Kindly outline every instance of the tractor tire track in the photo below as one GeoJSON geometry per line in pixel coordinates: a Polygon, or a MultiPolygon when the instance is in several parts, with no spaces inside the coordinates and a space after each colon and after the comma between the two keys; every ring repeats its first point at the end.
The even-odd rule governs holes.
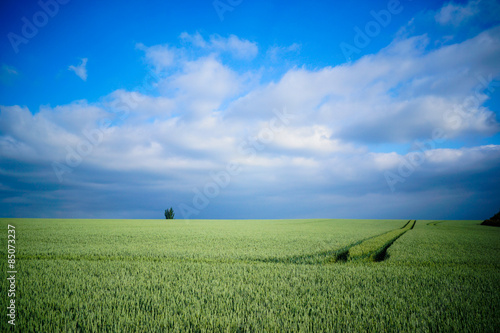
{"type": "Polygon", "coordinates": [[[321,264],[330,264],[340,262],[344,262],[362,259],[368,259],[371,261],[381,261],[385,258],[387,249],[401,236],[406,232],[415,226],[416,220],[409,220],[402,228],[394,229],[384,233],[365,238],[338,249],[325,251],[309,254],[281,257],[257,258],[225,258],[209,257],[205,258],[181,257],[169,257],[155,256],[151,257],[143,256],[139,257],[133,256],[79,255],[56,255],[52,254],[20,255],[19,258],[25,260],[75,260],[98,261],[135,261],[139,260],[143,261],[162,262],[188,262],[211,263],[233,263],[244,262],[248,263],[252,262],[269,263],[296,264],[316,265],[321,264]]]}
{"type": "Polygon", "coordinates": [[[396,229],[383,234],[379,236],[365,241],[349,249],[347,260],[354,261],[362,260],[379,262],[386,258],[387,250],[398,238],[408,231],[413,229],[416,223],[416,219],[408,222],[402,229],[396,229]]]}

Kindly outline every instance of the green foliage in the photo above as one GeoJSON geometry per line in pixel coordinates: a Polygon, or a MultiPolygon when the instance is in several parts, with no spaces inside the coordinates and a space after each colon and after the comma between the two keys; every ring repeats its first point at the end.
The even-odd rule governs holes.
{"type": "MultiPolygon", "coordinates": [[[[480,227],[477,221],[443,221],[435,225],[420,221],[387,249],[388,258],[382,262],[358,261],[335,263],[324,259],[373,239],[402,229],[406,221],[351,220],[191,221],[166,224],[158,220],[80,220],[0,219],[0,230],[4,230],[0,243],[0,256],[7,258],[7,223],[16,225],[16,248],[18,252],[16,308],[18,312],[15,329],[24,332],[294,332],[360,332],[443,331],[494,332],[500,325],[500,242],[500,229],[480,227]]],[[[7,309],[7,285],[2,275],[0,308],[7,309]]],[[[12,329],[2,319],[0,331],[12,329]]],[[[3,275],[7,270],[5,259],[0,264],[3,275]]]]}
{"type": "Polygon", "coordinates": [[[165,213],[164,214],[166,219],[174,219],[175,214],[172,207],[168,208],[170,209],[165,210],[165,213]]]}

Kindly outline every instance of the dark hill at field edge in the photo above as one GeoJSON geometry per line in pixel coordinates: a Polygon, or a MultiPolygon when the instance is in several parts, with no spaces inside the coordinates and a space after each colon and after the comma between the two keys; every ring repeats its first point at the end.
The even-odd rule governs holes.
{"type": "Polygon", "coordinates": [[[492,226],[496,226],[499,227],[500,225],[500,210],[499,212],[489,219],[484,220],[481,224],[482,225],[492,226]]]}

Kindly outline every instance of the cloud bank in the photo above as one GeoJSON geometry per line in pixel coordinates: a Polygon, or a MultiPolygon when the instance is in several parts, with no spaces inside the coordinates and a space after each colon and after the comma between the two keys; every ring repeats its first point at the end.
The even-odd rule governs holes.
{"type": "MultiPolygon", "coordinates": [[[[0,106],[0,184],[5,216],[68,217],[161,217],[163,210],[171,204],[180,218],[301,218],[305,217],[360,218],[478,218],[478,206],[494,207],[499,196],[500,146],[492,144],[467,144],[456,147],[455,143],[496,135],[500,129],[496,111],[486,106],[491,94],[499,89],[500,63],[500,27],[493,27],[467,39],[435,47],[427,34],[399,36],[389,45],[375,54],[367,55],[354,62],[319,68],[293,67],[276,80],[263,81],[260,71],[235,64],[252,61],[261,53],[274,59],[299,50],[298,45],[261,51],[256,43],[233,35],[227,37],[182,33],[178,45],[136,45],[151,71],[142,85],[133,90],[117,89],[94,104],[81,100],[65,105],[29,110],[23,106],[0,106]]],[[[457,25],[477,13],[474,1],[465,6],[447,4],[435,16],[436,23],[457,25]]],[[[87,80],[86,59],[79,66],[69,66],[83,81],[87,80]]]]}

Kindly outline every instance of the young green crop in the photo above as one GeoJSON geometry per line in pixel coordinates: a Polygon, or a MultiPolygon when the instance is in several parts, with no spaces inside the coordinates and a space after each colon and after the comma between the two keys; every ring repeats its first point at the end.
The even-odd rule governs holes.
{"type": "MultiPolygon", "coordinates": [[[[167,224],[163,221],[75,220],[4,220],[0,221],[2,230],[7,222],[16,224],[19,248],[17,311],[16,327],[12,327],[4,320],[0,321],[0,331],[41,332],[335,332],[344,331],[359,332],[446,331],[495,332],[500,325],[500,255],[499,230],[478,225],[476,221],[448,221],[433,226],[421,221],[388,249],[388,259],[381,262],[357,261],[340,263],[273,261],[267,259],[297,257],[332,251],[403,226],[405,221],[316,220],[270,221],[196,221],[189,224],[179,220],[167,224]]],[[[6,309],[6,280],[3,274],[0,292],[0,309],[6,309]]],[[[0,238],[0,255],[6,258],[6,236],[0,238]]],[[[6,259],[0,263],[2,274],[6,272],[6,259]]]]}
{"type": "Polygon", "coordinates": [[[288,260],[288,258],[313,255],[343,248],[359,240],[385,232],[403,225],[404,220],[214,220],[191,220],[187,222],[180,220],[174,220],[167,223],[163,220],[59,220],[29,219],[17,221],[19,235],[24,239],[19,244],[19,254],[22,258],[41,259],[61,259],[76,260],[80,259],[149,260],[205,261],[209,262],[220,261],[230,262],[243,260],[276,261],[288,260]]]}
{"type": "Polygon", "coordinates": [[[350,248],[348,252],[349,260],[354,260],[365,259],[373,261],[377,261],[383,258],[388,247],[401,236],[409,230],[413,229],[413,228],[417,220],[411,221],[410,219],[404,227],[400,229],[392,230],[379,236],[368,239],[357,245],[350,248]]]}

